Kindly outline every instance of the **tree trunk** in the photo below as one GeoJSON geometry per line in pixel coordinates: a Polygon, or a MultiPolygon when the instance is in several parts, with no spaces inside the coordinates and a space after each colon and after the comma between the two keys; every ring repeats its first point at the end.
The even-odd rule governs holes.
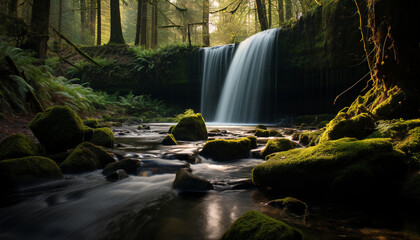
{"type": "MultiPolygon", "coordinates": [[[[58,31],[61,32],[62,32],[62,21],[63,5],[63,0],[59,0],[58,19],[58,31]]],[[[58,41],[58,50],[61,46],[61,38],[59,38],[58,41]]]]}
{"type": "Polygon", "coordinates": [[[125,44],[125,41],[123,37],[121,24],[120,7],[119,8],[120,3],[119,0],[110,0],[111,17],[110,22],[111,27],[109,44],[125,44]]]}
{"type": "Polygon", "coordinates": [[[90,5],[89,14],[89,19],[90,19],[89,24],[89,28],[90,38],[93,40],[89,42],[93,45],[95,44],[95,31],[96,13],[96,0],[90,0],[90,2],[89,7],[90,5]]]}
{"type": "Polygon", "coordinates": [[[31,24],[30,24],[32,32],[28,39],[28,40],[24,47],[26,48],[33,49],[39,58],[44,59],[46,58],[47,47],[47,43],[49,38],[48,31],[49,24],[50,6],[50,0],[34,0],[33,3],[31,20],[31,24]]]}
{"type": "Polygon", "coordinates": [[[279,23],[279,27],[281,27],[283,22],[284,22],[284,13],[283,2],[284,4],[283,0],[278,0],[278,9],[279,23]]]}
{"type": "Polygon", "coordinates": [[[141,21],[143,0],[138,0],[137,18],[136,27],[136,31],[134,44],[137,45],[139,45],[140,41],[140,37],[141,21]]]}
{"type": "Polygon", "coordinates": [[[292,17],[292,4],[291,0],[285,0],[285,6],[284,4],[285,12],[285,21],[287,21],[291,19],[292,17]]]}
{"type": "Polygon", "coordinates": [[[86,0],[80,0],[80,17],[81,25],[80,38],[82,43],[85,44],[86,42],[86,22],[87,18],[86,15],[86,0]]]}
{"type": "Polygon", "coordinates": [[[210,42],[209,27],[209,0],[203,0],[203,20],[202,18],[203,26],[203,44],[206,46],[210,46],[210,42]]]}
{"type": "MultiPolygon", "coordinates": [[[[17,10],[18,0],[9,0],[8,3],[8,13],[9,15],[17,18],[17,10]]],[[[3,0],[1,1],[5,1],[7,0],[3,0]]]]}
{"type": "Polygon", "coordinates": [[[97,45],[101,45],[101,26],[102,28],[101,23],[101,0],[97,0],[97,45]]]}
{"type": "Polygon", "coordinates": [[[266,11],[264,2],[261,2],[264,0],[256,0],[257,9],[258,17],[260,24],[261,31],[268,29],[268,25],[266,11]]]}
{"type": "Polygon", "coordinates": [[[8,3],[5,1],[0,1],[0,13],[5,14],[7,14],[7,7],[8,3]]]}
{"type": "Polygon", "coordinates": [[[140,33],[140,45],[145,47],[148,48],[147,39],[147,18],[147,10],[148,12],[147,5],[147,0],[142,0],[142,6],[141,8],[142,12],[141,16],[140,33]]]}
{"type": "Polygon", "coordinates": [[[272,24],[272,11],[271,0],[266,1],[268,2],[268,28],[271,28],[272,24]]]}
{"type": "Polygon", "coordinates": [[[157,40],[158,40],[157,36],[158,32],[157,33],[158,27],[157,29],[158,21],[158,10],[157,12],[158,4],[158,0],[153,0],[152,13],[152,23],[151,42],[151,46],[152,48],[156,48],[157,46],[157,40]]]}

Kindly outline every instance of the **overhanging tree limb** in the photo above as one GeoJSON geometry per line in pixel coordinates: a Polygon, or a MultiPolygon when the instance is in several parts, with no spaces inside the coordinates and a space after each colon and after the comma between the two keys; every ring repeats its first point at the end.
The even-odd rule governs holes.
{"type": "Polygon", "coordinates": [[[171,2],[172,1],[166,0],[166,2],[167,2],[178,10],[178,11],[183,12],[188,10],[188,8],[183,8],[179,7],[171,2]]]}
{"type": "Polygon", "coordinates": [[[210,14],[212,14],[224,11],[230,6],[234,4],[234,3],[238,1],[239,0],[235,0],[230,3],[226,5],[226,6],[214,11],[211,11],[210,14]]]}

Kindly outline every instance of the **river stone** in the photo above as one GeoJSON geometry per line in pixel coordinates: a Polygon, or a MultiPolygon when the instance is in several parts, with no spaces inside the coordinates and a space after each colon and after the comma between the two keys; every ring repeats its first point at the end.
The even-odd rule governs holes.
{"type": "Polygon", "coordinates": [[[50,180],[59,179],[63,177],[62,173],[60,169],[54,161],[48,158],[37,156],[30,156],[28,157],[12,159],[0,161],[0,190],[11,190],[18,187],[22,187],[39,183],[50,180]]]}
{"type": "Polygon", "coordinates": [[[66,106],[55,106],[57,107],[48,108],[45,112],[37,113],[33,120],[29,123],[29,127],[40,142],[49,152],[62,152],[75,146],[82,142],[84,138],[84,131],[86,127],[83,124],[79,116],[70,108],[66,106]]]}
{"type": "Polygon", "coordinates": [[[269,155],[276,152],[286,151],[295,148],[295,147],[296,144],[288,139],[284,138],[281,138],[277,139],[272,139],[268,141],[264,149],[262,151],[261,149],[261,154],[262,158],[264,158],[269,155]]]}
{"type": "Polygon", "coordinates": [[[200,153],[200,155],[206,158],[210,158],[216,161],[224,161],[238,159],[243,158],[247,158],[250,156],[251,144],[251,140],[245,137],[244,138],[232,139],[231,140],[219,139],[208,141],[206,143],[203,147],[203,149],[200,153]]]}
{"type": "Polygon", "coordinates": [[[200,161],[199,157],[198,156],[198,152],[190,151],[184,150],[186,151],[174,152],[168,153],[164,153],[162,156],[163,159],[174,160],[174,159],[186,161],[190,163],[194,164],[200,161]]]}
{"type": "Polygon", "coordinates": [[[268,202],[267,205],[278,208],[283,209],[291,213],[302,216],[307,214],[308,208],[307,204],[300,200],[292,197],[285,197],[287,198],[273,200],[268,202]]]}
{"type": "Polygon", "coordinates": [[[123,179],[128,178],[128,176],[124,169],[119,169],[106,176],[106,178],[108,181],[115,182],[123,179]]]}
{"type": "Polygon", "coordinates": [[[119,161],[113,163],[109,163],[103,170],[102,174],[106,176],[107,176],[120,169],[123,169],[126,173],[134,175],[137,175],[139,171],[143,164],[140,160],[131,158],[126,158],[128,159],[123,159],[119,161]]]}
{"type": "Polygon", "coordinates": [[[184,168],[177,171],[175,179],[173,183],[173,188],[184,192],[201,192],[213,189],[213,185],[206,179],[197,176],[190,173],[188,169],[184,168]]]}
{"type": "Polygon", "coordinates": [[[201,114],[197,112],[197,114],[190,116],[185,117],[180,120],[177,125],[173,128],[171,132],[177,140],[194,141],[202,140],[206,140],[208,136],[206,127],[205,122],[201,114]]]}
{"type": "Polygon", "coordinates": [[[104,127],[106,128],[101,128],[93,129],[93,133],[92,138],[88,141],[90,142],[96,145],[97,145],[109,148],[113,148],[114,146],[114,135],[110,128],[104,127]]]}
{"type": "Polygon", "coordinates": [[[0,143],[0,160],[4,159],[19,158],[29,156],[34,156],[39,155],[39,153],[38,146],[34,143],[26,136],[22,134],[15,134],[9,136],[0,143]]]}
{"type": "Polygon", "coordinates": [[[178,144],[176,140],[172,134],[168,134],[162,141],[162,144],[165,145],[176,145],[178,144]]]}
{"type": "Polygon", "coordinates": [[[257,211],[253,210],[254,211],[249,211],[244,214],[234,222],[230,228],[225,232],[221,239],[222,240],[241,240],[245,239],[260,240],[302,240],[302,233],[298,230],[294,228],[289,226],[283,222],[270,217],[263,214],[257,211]]]}
{"type": "Polygon", "coordinates": [[[148,171],[154,174],[177,173],[176,172],[180,169],[185,168],[189,168],[191,164],[182,161],[174,160],[167,160],[155,158],[153,159],[142,159],[143,166],[142,171],[148,171]]]}

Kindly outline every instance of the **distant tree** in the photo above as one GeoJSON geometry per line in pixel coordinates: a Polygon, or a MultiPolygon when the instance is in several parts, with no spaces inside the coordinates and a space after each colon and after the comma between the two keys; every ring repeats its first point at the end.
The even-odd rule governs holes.
{"type": "Polygon", "coordinates": [[[285,12],[285,21],[292,19],[292,0],[285,0],[285,6],[284,4],[285,12]]]}
{"type": "Polygon", "coordinates": [[[148,48],[147,39],[147,32],[148,20],[148,4],[147,0],[142,0],[141,14],[140,29],[140,45],[145,47],[148,48]]]}
{"type": "Polygon", "coordinates": [[[256,2],[258,18],[259,20],[261,31],[268,29],[268,25],[266,12],[265,3],[262,1],[264,0],[255,0],[256,2]]]}
{"type": "Polygon", "coordinates": [[[206,46],[210,46],[210,42],[209,25],[209,0],[203,0],[203,20],[202,18],[203,26],[203,44],[206,46]]]}
{"type": "Polygon", "coordinates": [[[158,35],[157,37],[158,31],[157,32],[158,28],[158,0],[153,0],[152,12],[152,16],[151,39],[151,46],[152,48],[156,48],[157,47],[158,35]]]}
{"type": "Polygon", "coordinates": [[[120,8],[120,4],[119,0],[110,0],[110,10],[111,14],[110,23],[111,27],[110,28],[110,38],[109,43],[120,44],[125,44],[125,41],[123,37],[121,23],[120,8]]]}
{"type": "Polygon", "coordinates": [[[272,24],[272,5],[271,0],[267,0],[268,4],[268,28],[271,28],[272,24]]]}
{"type": "Polygon", "coordinates": [[[31,33],[24,47],[26,48],[33,49],[39,58],[44,59],[46,58],[47,47],[47,43],[49,38],[48,31],[49,24],[50,6],[50,0],[33,0],[32,14],[31,19],[30,28],[31,26],[31,33]]]}
{"type": "MultiPolygon", "coordinates": [[[[10,16],[17,17],[17,10],[18,4],[18,0],[9,0],[8,3],[8,13],[10,16]]],[[[3,0],[1,1],[5,1],[7,0],[3,0]]]]}
{"type": "Polygon", "coordinates": [[[80,19],[81,25],[80,38],[83,43],[86,43],[86,32],[88,27],[87,24],[87,7],[86,0],[80,0],[80,19]]]}
{"type": "Polygon", "coordinates": [[[100,45],[101,45],[101,33],[102,29],[100,28],[102,28],[101,19],[102,15],[101,14],[101,0],[97,0],[97,43],[95,44],[100,45]]]}
{"type": "Polygon", "coordinates": [[[279,23],[279,27],[281,27],[281,26],[284,21],[284,0],[278,0],[278,11],[279,23]]]}
{"type": "Polygon", "coordinates": [[[137,9],[137,13],[136,30],[135,39],[134,43],[135,45],[139,45],[140,41],[140,33],[141,23],[142,9],[143,1],[141,0],[137,0],[138,2],[137,9]]]}

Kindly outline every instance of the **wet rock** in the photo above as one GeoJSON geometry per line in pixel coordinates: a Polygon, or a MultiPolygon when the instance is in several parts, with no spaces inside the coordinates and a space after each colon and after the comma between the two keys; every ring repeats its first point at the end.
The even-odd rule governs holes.
{"type": "Polygon", "coordinates": [[[108,181],[115,182],[123,179],[128,178],[128,174],[123,169],[119,169],[106,176],[106,178],[108,181]]]}
{"type": "Polygon", "coordinates": [[[208,136],[206,126],[203,118],[201,114],[197,112],[197,114],[190,116],[185,117],[180,120],[177,125],[173,128],[171,132],[177,140],[194,141],[202,140],[206,140],[208,136]]]}
{"type": "Polygon", "coordinates": [[[150,126],[148,125],[140,125],[136,128],[139,130],[150,130],[150,126]]]}
{"type": "Polygon", "coordinates": [[[162,141],[162,144],[165,145],[176,145],[178,144],[173,135],[172,134],[168,134],[162,141]]]}
{"type": "Polygon", "coordinates": [[[298,132],[296,132],[291,135],[293,136],[291,136],[293,141],[298,141],[300,136],[300,133],[298,132]]]}
{"type": "Polygon", "coordinates": [[[218,139],[210,141],[207,141],[203,148],[203,149],[200,153],[200,155],[206,158],[210,158],[216,161],[222,161],[238,159],[243,158],[247,158],[250,156],[251,144],[251,140],[245,137],[243,138],[234,139],[230,140],[218,139]]]}
{"type": "Polygon", "coordinates": [[[252,183],[252,179],[241,179],[237,180],[231,181],[230,180],[229,185],[232,185],[232,189],[235,190],[244,190],[253,188],[256,186],[252,183]]]}
{"type": "Polygon", "coordinates": [[[60,179],[63,177],[62,173],[60,169],[54,161],[48,158],[37,156],[30,156],[28,157],[11,159],[0,161],[0,190],[12,190],[19,187],[23,187],[47,181],[56,179],[60,179]]]}
{"type": "Polygon", "coordinates": [[[142,170],[152,172],[150,173],[154,174],[176,173],[179,169],[185,168],[189,168],[190,167],[189,163],[184,162],[175,160],[154,159],[142,159],[143,166],[142,170]]]}
{"type": "Polygon", "coordinates": [[[120,169],[124,170],[127,174],[137,175],[139,171],[143,165],[141,161],[137,159],[129,158],[125,159],[123,159],[119,161],[106,165],[102,172],[103,175],[107,176],[120,169]]]}
{"type": "Polygon", "coordinates": [[[262,124],[258,124],[256,127],[256,131],[258,129],[264,130],[267,130],[267,127],[266,126],[262,124]]]}
{"type": "Polygon", "coordinates": [[[267,130],[260,129],[256,129],[254,135],[258,137],[268,137],[270,136],[270,132],[267,130]]]}
{"type": "Polygon", "coordinates": [[[255,149],[251,150],[251,157],[254,158],[263,158],[261,154],[261,150],[263,149],[255,149]]]}
{"type": "Polygon", "coordinates": [[[286,151],[295,148],[295,147],[296,144],[288,139],[284,138],[280,138],[278,139],[273,139],[268,141],[264,149],[262,150],[261,151],[261,156],[264,158],[269,155],[276,152],[286,151]]]}
{"type": "Polygon", "coordinates": [[[200,160],[198,156],[198,152],[190,151],[180,151],[182,152],[168,153],[164,153],[162,156],[163,159],[174,160],[174,159],[186,161],[193,164],[198,163],[200,160]]]}
{"type": "Polygon", "coordinates": [[[299,216],[307,215],[308,211],[308,207],[307,204],[300,200],[292,197],[285,197],[287,198],[273,200],[268,202],[267,205],[285,210],[296,215],[301,215],[299,216]]]}
{"type": "Polygon", "coordinates": [[[280,131],[272,129],[267,131],[269,131],[269,136],[278,137],[283,137],[283,136],[280,131]]]}
{"type": "Polygon", "coordinates": [[[38,146],[34,143],[26,136],[22,134],[14,134],[16,135],[11,135],[9,136],[0,143],[0,160],[5,159],[18,158],[30,156],[34,156],[39,155],[39,151],[38,146]]]}
{"type": "Polygon", "coordinates": [[[283,133],[286,135],[290,135],[294,134],[296,130],[291,128],[285,128],[284,130],[283,128],[283,133]]]}
{"type": "Polygon", "coordinates": [[[190,192],[200,192],[209,190],[213,189],[213,185],[206,179],[196,176],[190,173],[188,169],[183,168],[177,171],[175,179],[173,183],[173,188],[181,191],[190,192]]]}
{"type": "Polygon", "coordinates": [[[248,138],[251,142],[251,149],[254,149],[258,147],[257,144],[257,138],[254,136],[248,136],[245,138],[248,138]]]}
{"type": "Polygon", "coordinates": [[[113,148],[114,146],[114,135],[110,128],[98,128],[97,129],[93,129],[93,133],[92,138],[88,141],[90,142],[96,145],[97,145],[109,148],[113,148]]]}
{"type": "Polygon", "coordinates": [[[44,113],[38,113],[30,123],[29,127],[40,142],[49,152],[62,152],[75,146],[82,142],[84,138],[85,128],[79,116],[70,108],[66,106],[55,106],[57,107],[48,108],[44,113]]]}
{"type": "Polygon", "coordinates": [[[242,239],[265,240],[271,239],[280,240],[302,240],[302,233],[298,230],[294,228],[289,226],[283,222],[270,217],[259,212],[254,210],[255,211],[249,211],[244,214],[234,222],[230,228],[225,232],[221,239],[222,240],[238,240],[242,239]]]}

